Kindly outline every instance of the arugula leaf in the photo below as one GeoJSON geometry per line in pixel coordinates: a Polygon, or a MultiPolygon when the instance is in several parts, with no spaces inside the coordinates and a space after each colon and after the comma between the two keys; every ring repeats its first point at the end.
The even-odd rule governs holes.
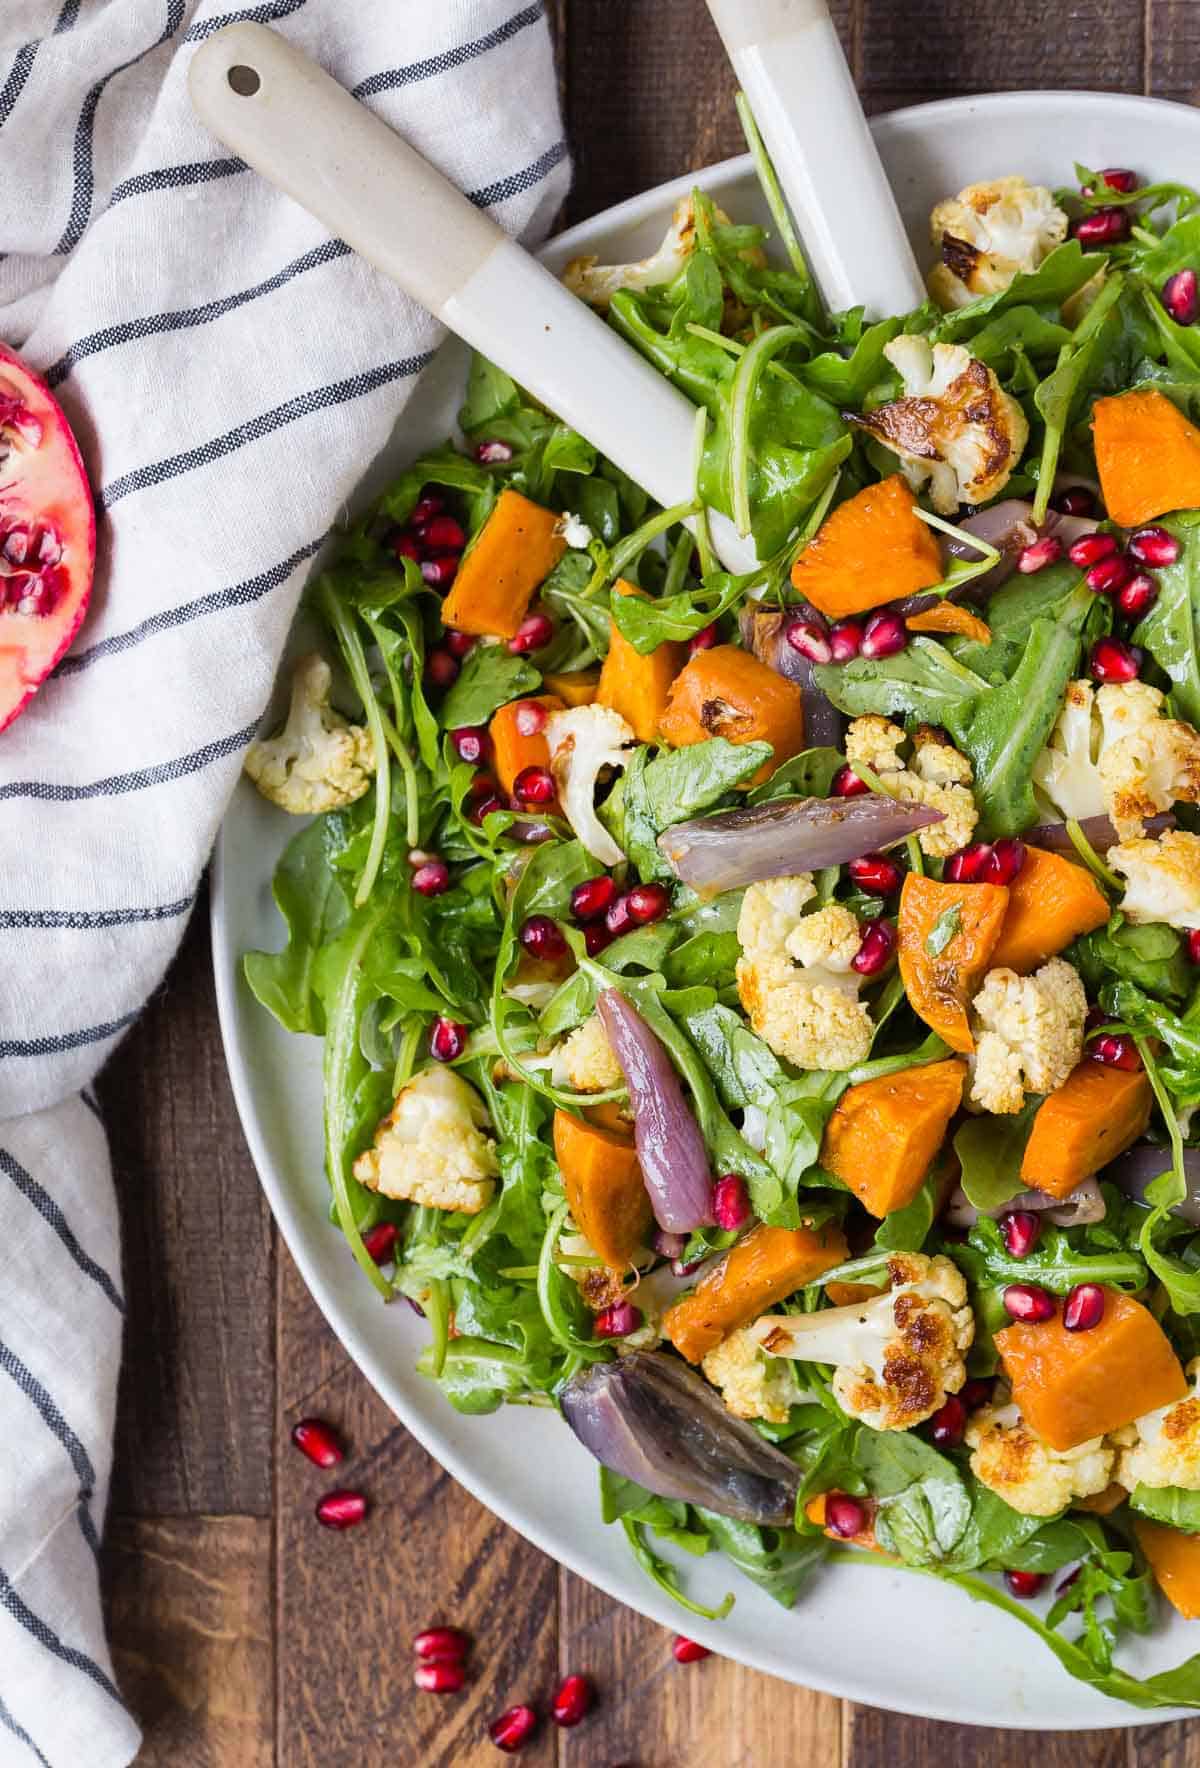
{"type": "Polygon", "coordinates": [[[504,645],[480,645],[476,644],[464,659],[457,679],[446,694],[440,709],[440,723],[445,730],[485,724],[498,707],[514,699],[538,693],[541,683],[540,673],[526,658],[511,654],[504,645]]]}
{"type": "Polygon", "coordinates": [[[812,797],[823,798],[829,796],[833,779],[843,764],[844,758],[837,749],[827,746],[807,749],[784,763],[747,795],[747,804],[754,805],[787,797],[812,797]]]}
{"type": "Polygon", "coordinates": [[[932,1174],[927,1176],[913,1200],[907,1205],[892,1211],[882,1220],[875,1236],[874,1246],[892,1251],[916,1252],[922,1247],[933,1223],[937,1198],[937,1188],[932,1174]]]}
{"type": "Polygon", "coordinates": [[[915,1435],[905,1432],[875,1432],[863,1426],[856,1439],[855,1457],[871,1491],[879,1501],[875,1519],[876,1538],[885,1551],[896,1553],[906,1563],[920,1566],[939,1563],[950,1556],[970,1523],[971,1503],[966,1487],[953,1463],[915,1435]]]}
{"type": "Polygon", "coordinates": [[[1032,1131],[1033,1120],[1043,1101],[1039,1096],[1030,1096],[1019,1113],[1001,1116],[984,1115],[966,1117],[954,1136],[953,1145],[961,1167],[960,1183],[969,1200],[978,1210],[987,1211],[998,1208],[1027,1187],[1019,1174],[1025,1150],[1032,1131]]]}
{"type": "Polygon", "coordinates": [[[904,321],[898,317],[881,320],[865,329],[848,356],[833,350],[816,355],[797,369],[798,378],[807,386],[841,408],[860,407],[880,381],[889,379],[894,373],[884,354],[885,346],[904,330],[904,321]]]}
{"type": "Polygon", "coordinates": [[[793,1606],[802,1588],[828,1556],[829,1546],[822,1536],[798,1535],[794,1530],[759,1527],[695,1506],[696,1513],[717,1546],[743,1574],[787,1609],[793,1606]]]}
{"type": "Polygon", "coordinates": [[[288,929],[287,945],[280,953],[248,952],[241,960],[246,980],[259,1002],[290,1032],[320,1034],[324,1031],[324,1012],[313,985],[315,963],[321,947],[341,930],[350,912],[345,886],[330,862],[331,835],[339,847],[342,824],[325,817],[314,820],[290,842],[276,869],[272,885],[273,897],[288,929]]]}
{"type": "Polygon", "coordinates": [[[1193,723],[1200,721],[1200,645],[1197,638],[1200,621],[1200,510],[1166,517],[1159,523],[1183,544],[1178,561],[1156,573],[1160,591],[1155,604],[1133,632],[1134,642],[1145,647],[1170,681],[1172,698],[1178,717],[1193,723]]]}
{"type": "Polygon", "coordinates": [[[932,341],[959,341],[969,339],[984,320],[1005,309],[1026,305],[1059,311],[1065,302],[1106,265],[1106,255],[1085,253],[1077,240],[1072,239],[1059,246],[1045,258],[1036,271],[1019,273],[1005,289],[978,299],[939,318],[930,334],[932,341]]]}
{"type": "Polygon", "coordinates": [[[1129,1503],[1132,1509],[1144,1517],[1177,1529],[1187,1534],[1200,1534],[1200,1492],[1177,1487],[1154,1488],[1139,1483],[1130,1495],[1129,1503]]]}
{"type": "Polygon", "coordinates": [[[749,1029],[738,1013],[729,1008],[715,1004],[687,1014],[682,1021],[691,1039],[705,1059],[723,1103],[730,1109],[743,1109],[751,1104],[767,1110],[775,1103],[779,1090],[787,1084],[787,1073],[768,1045],[749,1029]]]}
{"type": "Polygon", "coordinates": [[[669,596],[653,598],[623,594],[614,589],[610,593],[611,614],[617,629],[641,656],[648,655],[664,642],[685,642],[738,603],[744,594],[745,579],[722,573],[710,573],[703,583],[669,596]]]}
{"type": "Polygon", "coordinates": [[[1124,279],[1117,274],[1109,279],[1081,321],[1071,341],[1063,346],[1056,369],[1039,385],[1035,393],[1035,405],[1045,421],[1045,433],[1033,519],[1040,523],[1045,519],[1065,433],[1073,416],[1078,414],[1084,397],[1111,353],[1113,327],[1120,324],[1113,310],[1125,291],[1124,279]]]}
{"type": "Polygon", "coordinates": [[[989,685],[984,678],[959,662],[944,645],[917,635],[904,650],[887,659],[856,658],[844,666],[818,665],[811,671],[815,685],[847,716],[856,717],[869,713],[900,715],[918,722],[949,726],[956,717],[960,720],[989,685]]]}
{"type": "Polygon", "coordinates": [[[1152,995],[1177,1000],[1187,995],[1192,985],[1192,968],[1186,956],[1182,936],[1167,924],[1129,924],[1117,912],[1105,927],[1077,939],[1062,955],[1079,971],[1090,994],[1097,994],[1102,986],[1113,979],[1129,981],[1152,995]]]}
{"type": "Polygon", "coordinates": [[[1102,1252],[1084,1252],[1077,1242],[1078,1230],[1061,1230],[1050,1224],[1044,1225],[1033,1251],[1018,1260],[1007,1251],[997,1223],[989,1217],[981,1216],[970,1229],[966,1244],[953,1248],[954,1258],[975,1284],[996,1286],[1019,1282],[1035,1282],[1055,1294],[1064,1295],[1078,1283],[1097,1283],[1133,1294],[1144,1288],[1149,1280],[1146,1265],[1134,1252],[1121,1249],[1102,1252]]]}
{"type": "Polygon", "coordinates": [[[954,904],[939,915],[925,940],[925,952],[932,957],[938,957],[961,931],[962,918],[960,905],[954,904]]]}
{"type": "Polygon", "coordinates": [[[660,754],[652,760],[648,749],[642,746],[631,755],[617,793],[608,801],[613,807],[608,821],[615,837],[643,879],[675,880],[675,872],[657,847],[657,838],[664,830],[713,806],[739,783],[752,775],[772,755],[770,745],[759,743],[735,745],[720,737],[660,754]]]}

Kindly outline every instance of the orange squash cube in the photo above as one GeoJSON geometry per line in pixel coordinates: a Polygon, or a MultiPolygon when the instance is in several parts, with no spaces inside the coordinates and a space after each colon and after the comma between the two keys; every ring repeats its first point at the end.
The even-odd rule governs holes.
{"type": "Polygon", "coordinates": [[[693,1291],[675,1302],[663,1316],[663,1331],[681,1354],[696,1365],[728,1335],[848,1257],[842,1229],[831,1222],[820,1229],[786,1229],[760,1224],[748,1233],[701,1280],[693,1291]]]}

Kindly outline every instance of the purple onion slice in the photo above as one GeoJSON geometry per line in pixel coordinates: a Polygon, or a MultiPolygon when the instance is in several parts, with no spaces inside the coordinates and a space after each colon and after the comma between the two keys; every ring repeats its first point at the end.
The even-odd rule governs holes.
{"type": "Polygon", "coordinates": [[[597,1006],[614,1053],[625,1078],[635,1125],[635,1141],[643,1177],[658,1227],[666,1232],[686,1234],[712,1220],[713,1183],[705,1144],[670,1057],[660,1040],[619,990],[610,988],[599,993],[597,1006]]]}
{"type": "MultiPolygon", "coordinates": [[[[1125,1195],[1138,1202],[1144,1202],[1147,1184],[1171,1169],[1171,1153],[1169,1148],[1143,1142],[1128,1149],[1100,1172],[1100,1180],[1115,1184],[1125,1195]]],[[[1170,1212],[1193,1226],[1200,1227],[1200,1148],[1184,1147],[1184,1169],[1189,1195],[1170,1212]]]]}
{"type": "MultiPolygon", "coordinates": [[[[1049,823],[1036,826],[1021,837],[1030,845],[1071,857],[1078,857],[1065,823],[1049,823]]],[[[1102,856],[1121,840],[1108,817],[1101,815],[1083,819],[1078,826],[1094,851],[1102,856]]],[[[1169,812],[1145,819],[1146,835],[1153,837],[1175,826],[1175,819],[1169,812]]]]}
{"type": "Polygon", "coordinates": [[[887,848],[944,819],[942,813],[923,804],[903,802],[874,792],[854,797],[771,801],[672,826],[657,838],[659,849],[685,883],[708,895],[766,880],[820,870],[887,848]]]}

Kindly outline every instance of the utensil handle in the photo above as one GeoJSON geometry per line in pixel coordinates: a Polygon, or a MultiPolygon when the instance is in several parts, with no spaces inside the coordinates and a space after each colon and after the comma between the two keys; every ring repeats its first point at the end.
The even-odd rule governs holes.
{"type": "Polygon", "coordinates": [[[241,21],[214,34],[194,53],[189,79],[193,107],[216,136],[473,347],[486,355],[667,507],[693,498],[692,464],[695,410],[689,401],[388,126],[287,40],[261,25],[241,21]]]}
{"type": "Polygon", "coordinates": [[[771,156],[822,295],[832,311],[862,304],[874,318],[909,311],[924,301],[926,290],[825,0],[708,0],[708,5],[771,156]]]}

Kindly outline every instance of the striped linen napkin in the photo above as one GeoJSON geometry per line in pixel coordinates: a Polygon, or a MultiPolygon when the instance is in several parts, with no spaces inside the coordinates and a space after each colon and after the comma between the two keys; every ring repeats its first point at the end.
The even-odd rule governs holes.
{"type": "Polygon", "coordinates": [[[356,92],[514,234],[543,235],[564,196],[568,175],[544,5],[505,0],[270,0],[235,12],[216,0],[5,0],[0,7],[0,335],[47,378],[77,432],[100,511],[97,585],[89,617],[71,653],[0,745],[0,1768],[113,1768],[135,1757],[140,1735],[116,1688],[101,1617],[96,1566],[111,1465],[113,1411],[123,1313],[118,1232],[107,1147],[87,1086],[161,978],[181,933],[245,748],[260,720],[309,561],[398,417],[441,335],[432,320],[208,137],[186,101],[187,64],[195,44],[236,18],[275,24],[356,92]]]}

